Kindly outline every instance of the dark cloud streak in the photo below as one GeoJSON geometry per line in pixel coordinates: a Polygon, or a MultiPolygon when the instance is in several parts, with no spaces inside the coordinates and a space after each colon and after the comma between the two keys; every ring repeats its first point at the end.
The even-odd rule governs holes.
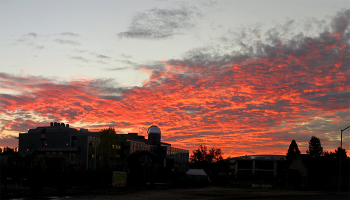
{"type": "Polygon", "coordinates": [[[201,15],[199,11],[194,7],[183,7],[176,9],[164,9],[154,8],[146,11],[142,13],[138,13],[134,16],[132,21],[127,32],[121,32],[116,35],[121,38],[128,38],[151,39],[157,39],[168,38],[174,35],[179,34],[188,29],[194,27],[196,18],[201,15]]]}
{"type": "Polygon", "coordinates": [[[81,45],[79,42],[71,40],[66,40],[58,39],[54,39],[53,41],[60,44],[67,44],[77,46],[81,45]]]}

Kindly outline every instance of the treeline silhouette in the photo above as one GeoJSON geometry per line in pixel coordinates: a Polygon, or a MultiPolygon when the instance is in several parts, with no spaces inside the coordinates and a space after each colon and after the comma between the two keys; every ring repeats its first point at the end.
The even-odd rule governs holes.
{"type": "MultiPolygon", "coordinates": [[[[322,148],[321,142],[319,138],[315,136],[312,136],[309,142],[309,146],[307,151],[306,149],[306,154],[312,156],[317,156],[334,157],[338,157],[341,155],[342,158],[347,158],[347,153],[345,149],[339,147],[334,150],[334,152],[330,151],[323,151],[323,146],[322,148]]],[[[286,154],[288,158],[292,157],[294,155],[300,155],[301,153],[295,140],[293,139],[289,147],[287,154],[286,154]]]]}
{"type": "Polygon", "coordinates": [[[17,147],[13,148],[11,148],[7,146],[7,147],[0,148],[0,154],[3,155],[17,155],[18,151],[18,148],[17,147]]]}
{"type": "Polygon", "coordinates": [[[286,172],[289,178],[286,183],[293,188],[299,189],[330,190],[349,191],[350,182],[349,181],[349,161],[346,150],[339,147],[332,152],[324,151],[319,138],[313,135],[309,141],[309,145],[305,155],[301,153],[295,140],[293,139],[286,154],[287,156],[286,172]]]}

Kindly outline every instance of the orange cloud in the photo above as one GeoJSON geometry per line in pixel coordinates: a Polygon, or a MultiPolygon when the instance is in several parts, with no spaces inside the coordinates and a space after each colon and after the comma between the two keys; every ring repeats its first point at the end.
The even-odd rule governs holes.
{"type": "MultiPolygon", "coordinates": [[[[292,139],[306,144],[313,134],[320,138],[325,150],[333,150],[338,146],[337,131],[349,121],[349,43],[347,39],[349,34],[349,19],[344,28],[335,33],[322,33],[317,37],[305,37],[297,41],[298,45],[291,42],[278,42],[274,45],[260,44],[258,53],[253,55],[228,55],[214,59],[210,56],[199,61],[194,58],[163,61],[164,69],[148,71],[150,78],[141,87],[121,88],[109,86],[109,80],[79,80],[61,83],[49,78],[18,76],[0,73],[0,84],[2,89],[15,90],[15,94],[0,94],[1,112],[8,116],[12,116],[13,121],[3,120],[6,125],[3,129],[21,131],[40,125],[45,125],[52,121],[64,121],[73,125],[77,123],[88,123],[87,128],[97,130],[111,125],[121,132],[126,129],[145,133],[147,128],[154,124],[159,126],[163,133],[162,139],[178,147],[192,150],[201,144],[221,148],[226,156],[238,156],[248,154],[285,154],[292,139]],[[49,120],[41,122],[26,114],[30,112],[49,120]]],[[[305,145],[300,150],[307,150],[305,145]]]]}

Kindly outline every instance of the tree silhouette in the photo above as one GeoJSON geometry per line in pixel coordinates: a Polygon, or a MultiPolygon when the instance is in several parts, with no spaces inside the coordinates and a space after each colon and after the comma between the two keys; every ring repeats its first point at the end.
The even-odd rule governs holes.
{"type": "Polygon", "coordinates": [[[313,156],[321,156],[323,152],[323,147],[321,145],[320,139],[318,137],[312,136],[309,142],[309,150],[306,151],[307,154],[313,156]]]}
{"type": "Polygon", "coordinates": [[[115,163],[117,158],[118,158],[120,151],[120,141],[118,136],[115,131],[114,127],[110,127],[106,129],[102,129],[99,133],[99,138],[100,142],[98,146],[98,149],[100,149],[102,155],[102,161],[104,166],[108,166],[111,164],[115,163]]]}
{"type": "Polygon", "coordinates": [[[339,148],[335,149],[335,154],[338,158],[340,155],[340,153],[342,158],[347,158],[347,153],[345,149],[338,147],[339,148]]]}
{"type": "Polygon", "coordinates": [[[222,154],[223,156],[223,154],[220,148],[210,148],[208,152],[208,150],[207,146],[203,145],[199,145],[199,148],[193,151],[193,155],[190,156],[190,165],[191,163],[192,167],[199,168],[208,168],[209,164],[213,163],[217,163],[219,161],[223,160],[222,154]]]}
{"type": "Polygon", "coordinates": [[[322,156],[331,157],[337,157],[339,158],[341,152],[341,157],[343,158],[347,158],[347,153],[345,149],[341,149],[339,146],[334,152],[330,151],[331,152],[325,151],[322,153],[322,156]]]}
{"type": "Polygon", "coordinates": [[[209,151],[207,155],[207,162],[212,163],[219,162],[217,161],[223,160],[222,153],[220,148],[212,148],[210,149],[209,150],[209,151]]]}
{"type": "Polygon", "coordinates": [[[322,156],[329,157],[336,157],[336,153],[335,152],[331,152],[330,150],[330,152],[326,151],[323,151],[322,156]]]}
{"type": "Polygon", "coordinates": [[[293,139],[290,145],[288,150],[287,155],[288,158],[294,156],[292,155],[300,154],[300,151],[297,144],[295,140],[293,139]]]}
{"type": "Polygon", "coordinates": [[[0,154],[5,155],[17,155],[18,151],[18,148],[17,147],[13,148],[11,148],[7,146],[8,147],[4,147],[2,150],[0,147],[0,154]]]}

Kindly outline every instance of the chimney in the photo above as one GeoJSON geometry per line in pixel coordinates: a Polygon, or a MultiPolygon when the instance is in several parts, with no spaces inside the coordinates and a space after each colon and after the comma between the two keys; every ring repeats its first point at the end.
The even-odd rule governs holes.
{"type": "Polygon", "coordinates": [[[57,126],[57,122],[54,122],[54,126],[57,126]]]}
{"type": "Polygon", "coordinates": [[[50,122],[50,126],[52,127],[53,126],[53,122],[50,122]]]}
{"type": "Polygon", "coordinates": [[[60,124],[62,125],[60,126],[65,127],[65,124],[63,123],[60,124]]]}
{"type": "Polygon", "coordinates": [[[69,124],[66,124],[66,127],[69,128],[69,124]]]}

